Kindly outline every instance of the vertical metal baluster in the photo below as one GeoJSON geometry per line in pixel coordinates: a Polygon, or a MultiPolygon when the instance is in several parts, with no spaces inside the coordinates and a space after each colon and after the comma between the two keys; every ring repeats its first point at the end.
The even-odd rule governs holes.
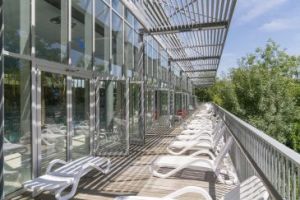
{"type": "Polygon", "coordinates": [[[285,159],[283,156],[282,161],[282,172],[283,176],[282,181],[282,185],[281,189],[282,187],[282,192],[281,193],[283,196],[284,199],[286,196],[285,190],[286,186],[285,188],[286,184],[286,174],[285,170],[286,166],[285,163],[285,159]]]}
{"type": "Polygon", "coordinates": [[[298,179],[298,183],[296,184],[297,188],[296,186],[297,189],[296,196],[300,196],[300,167],[298,164],[297,166],[298,170],[296,171],[298,171],[297,175],[298,179]]]}
{"type": "Polygon", "coordinates": [[[278,181],[277,177],[278,171],[277,162],[278,164],[277,153],[275,149],[274,150],[274,164],[273,162],[274,166],[274,175],[273,173],[274,179],[273,177],[274,182],[273,184],[276,189],[278,190],[278,181]]]}
{"type": "Polygon", "coordinates": [[[287,200],[290,200],[290,187],[291,189],[290,184],[290,161],[288,160],[286,160],[286,166],[287,180],[288,181],[287,186],[287,200]]]}
{"type": "Polygon", "coordinates": [[[281,162],[280,154],[277,152],[276,156],[277,154],[277,164],[278,168],[277,179],[277,187],[280,192],[281,190],[280,191],[281,186],[281,166],[280,162],[281,164],[280,160],[281,162]]]}
{"type": "Polygon", "coordinates": [[[271,169],[270,173],[271,172],[270,176],[271,178],[271,182],[273,186],[275,185],[274,182],[274,173],[275,169],[274,162],[274,150],[271,146],[270,149],[271,164],[270,162],[271,167],[270,169],[271,169]]]}
{"type": "Polygon", "coordinates": [[[297,181],[296,176],[297,178],[296,173],[296,168],[294,163],[291,163],[291,168],[292,180],[293,178],[292,183],[292,200],[296,200],[296,195],[297,181]]]}

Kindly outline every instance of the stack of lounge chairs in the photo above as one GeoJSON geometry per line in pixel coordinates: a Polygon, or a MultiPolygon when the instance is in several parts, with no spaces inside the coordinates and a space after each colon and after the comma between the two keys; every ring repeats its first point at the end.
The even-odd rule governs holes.
{"type": "MultiPolygon", "coordinates": [[[[243,182],[239,184],[236,176],[230,164],[228,152],[233,142],[233,138],[231,137],[225,124],[220,118],[214,116],[212,104],[205,104],[206,109],[205,109],[193,114],[191,118],[182,125],[183,130],[167,148],[167,152],[171,155],[166,155],[158,157],[152,164],[151,168],[151,172],[153,176],[161,178],[168,178],[174,176],[184,169],[197,170],[205,172],[212,172],[217,181],[227,184],[238,184],[235,188],[224,195],[222,199],[227,200],[249,199],[254,200],[263,200],[268,199],[269,195],[265,187],[259,178],[255,176],[250,177],[243,182]],[[226,173],[233,180],[231,181],[225,180],[220,174],[226,173]],[[163,168],[167,168],[170,171],[160,170],[163,168]]],[[[178,190],[166,196],[160,198],[154,197],[133,196],[121,197],[115,198],[119,200],[156,200],[160,199],[165,200],[174,200],[188,193],[194,193],[199,194],[199,199],[206,199],[211,200],[212,198],[207,191],[202,188],[193,186],[189,186],[178,190]]]]}
{"type": "MultiPolygon", "coordinates": [[[[229,133],[225,123],[219,118],[214,115],[212,105],[206,104],[206,109],[193,114],[190,120],[183,124],[182,128],[184,129],[166,149],[170,155],[159,156],[152,164],[150,168],[153,176],[166,179],[173,176],[182,170],[187,169],[196,170],[213,173],[216,181],[227,184],[237,184],[235,188],[224,195],[223,200],[265,200],[269,198],[268,192],[264,185],[258,177],[252,176],[239,184],[234,172],[230,169],[228,151],[230,150],[233,140],[229,133]],[[225,173],[232,178],[231,182],[222,178],[221,173],[225,173]],[[159,169],[168,167],[169,171],[165,172],[159,169]]],[[[50,162],[45,175],[39,177],[24,183],[24,188],[29,191],[33,192],[33,197],[44,191],[49,191],[54,193],[56,199],[62,200],[66,200],[71,198],[75,195],[80,178],[94,169],[106,174],[110,171],[110,160],[102,157],[88,156],[76,160],[68,162],[57,160],[50,162]],[[58,164],[63,166],[53,169],[58,164]],[[72,190],[65,190],[70,187],[72,190]]],[[[133,196],[117,197],[118,200],[156,200],[160,199],[165,200],[174,200],[188,193],[197,193],[200,199],[204,199],[211,200],[212,198],[207,191],[202,188],[193,186],[187,186],[161,198],[153,197],[133,196]]]]}

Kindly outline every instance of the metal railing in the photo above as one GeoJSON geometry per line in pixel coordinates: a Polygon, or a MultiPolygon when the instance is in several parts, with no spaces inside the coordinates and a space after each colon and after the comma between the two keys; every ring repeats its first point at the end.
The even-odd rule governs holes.
{"type": "Polygon", "coordinates": [[[235,140],[235,144],[231,149],[230,154],[232,161],[241,182],[251,175],[256,174],[263,180],[270,193],[272,199],[300,200],[300,155],[296,152],[259,130],[222,108],[216,105],[214,105],[215,112],[224,120],[235,140]]]}

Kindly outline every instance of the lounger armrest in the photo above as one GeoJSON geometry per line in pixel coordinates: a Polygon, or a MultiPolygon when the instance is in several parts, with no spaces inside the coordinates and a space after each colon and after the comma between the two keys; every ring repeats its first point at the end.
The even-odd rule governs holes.
{"type": "Polygon", "coordinates": [[[190,155],[190,157],[195,157],[201,155],[208,155],[213,161],[215,158],[215,157],[209,150],[203,149],[205,150],[201,150],[197,151],[190,155]]]}
{"type": "Polygon", "coordinates": [[[182,188],[176,191],[171,193],[163,198],[164,199],[177,199],[175,198],[183,195],[184,195],[188,193],[195,193],[200,194],[201,197],[205,197],[203,198],[207,200],[212,200],[211,196],[209,195],[207,191],[200,187],[192,186],[188,186],[183,188],[182,188]]]}
{"type": "Polygon", "coordinates": [[[52,160],[49,164],[46,171],[46,174],[49,174],[52,170],[53,166],[57,164],[65,165],[67,162],[64,161],[59,159],[54,159],[56,160],[52,160]]]}

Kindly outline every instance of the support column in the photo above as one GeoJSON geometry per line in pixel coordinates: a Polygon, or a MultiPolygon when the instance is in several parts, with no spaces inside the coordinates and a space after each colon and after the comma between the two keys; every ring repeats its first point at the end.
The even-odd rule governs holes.
{"type": "Polygon", "coordinates": [[[2,18],[3,14],[2,3],[4,1],[0,0],[0,20],[1,24],[0,25],[1,29],[0,36],[0,45],[1,53],[0,57],[1,65],[0,71],[1,75],[0,84],[0,95],[1,99],[0,104],[0,120],[1,125],[0,130],[0,174],[0,198],[1,200],[4,199],[4,194],[3,189],[4,191],[3,168],[4,158],[3,151],[3,147],[4,127],[4,92],[3,94],[4,86],[4,81],[3,83],[4,78],[4,74],[3,57],[2,44],[3,38],[2,40],[3,34],[3,23],[2,25],[3,20],[2,18]]]}
{"type": "Polygon", "coordinates": [[[145,44],[144,37],[143,33],[140,33],[139,36],[139,43],[138,56],[139,60],[138,62],[138,66],[141,71],[140,74],[142,74],[141,79],[141,86],[140,108],[140,113],[139,128],[141,136],[142,141],[142,145],[144,145],[145,141],[145,87],[144,80],[145,82],[145,52],[145,44]]]}

